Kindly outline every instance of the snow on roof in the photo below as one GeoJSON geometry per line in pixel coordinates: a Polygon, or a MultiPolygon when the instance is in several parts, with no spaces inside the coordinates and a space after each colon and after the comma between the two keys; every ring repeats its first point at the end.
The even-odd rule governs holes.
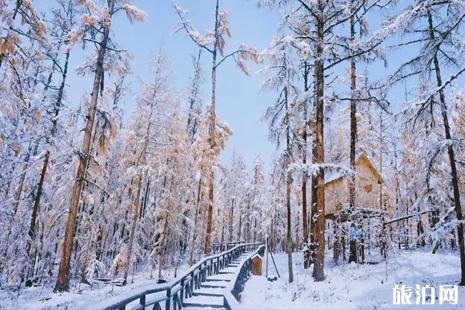
{"type": "Polygon", "coordinates": [[[344,176],[339,172],[337,171],[331,171],[333,172],[326,173],[325,176],[325,184],[329,183],[338,179],[344,176]]]}
{"type": "MultiPolygon", "coordinates": [[[[361,161],[365,161],[370,170],[372,171],[379,184],[384,183],[383,179],[371,162],[369,158],[364,152],[360,152],[356,157],[356,165],[360,164],[361,161]]],[[[341,171],[336,170],[325,173],[325,184],[332,182],[341,178],[346,177],[346,174],[341,171]]],[[[346,159],[339,164],[339,166],[344,167],[350,167],[350,162],[346,159]]]]}

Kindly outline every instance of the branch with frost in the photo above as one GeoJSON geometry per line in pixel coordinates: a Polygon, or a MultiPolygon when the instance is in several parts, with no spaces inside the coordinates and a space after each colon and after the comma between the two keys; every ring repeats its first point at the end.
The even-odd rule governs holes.
{"type": "Polygon", "coordinates": [[[255,63],[259,63],[262,61],[259,53],[256,49],[247,47],[242,43],[239,49],[223,57],[217,64],[214,68],[218,68],[224,61],[231,57],[232,57],[238,66],[244,74],[250,76],[250,73],[248,69],[245,64],[246,61],[251,61],[255,63]]]}
{"type": "Polygon", "coordinates": [[[103,34],[103,29],[108,27],[114,15],[120,11],[124,11],[128,19],[131,23],[136,22],[140,22],[144,20],[146,16],[146,13],[135,6],[131,4],[131,0],[120,0],[122,1],[112,0],[117,4],[111,12],[107,4],[100,7],[90,0],[76,0],[79,5],[88,13],[81,14],[80,22],[77,26],[70,30],[68,34],[68,39],[70,46],[80,41],[93,40],[95,33],[103,34]],[[91,38],[85,38],[88,33],[91,38]]]}
{"type": "Polygon", "coordinates": [[[459,224],[464,224],[464,220],[460,221],[456,219],[451,219],[455,212],[454,207],[449,207],[443,217],[442,215],[436,225],[419,236],[418,238],[431,238],[433,241],[433,250],[438,247],[442,239],[451,234],[451,231],[454,231],[459,224]]]}
{"type": "Polygon", "coordinates": [[[178,27],[174,32],[175,33],[180,32],[178,31],[184,30],[190,39],[197,45],[201,48],[211,53],[215,52],[207,45],[213,44],[215,39],[211,34],[212,33],[207,33],[207,35],[202,37],[197,30],[195,30],[191,24],[191,22],[186,16],[187,12],[180,7],[175,1],[172,1],[173,6],[180,20],[178,27]]]}
{"type": "Polygon", "coordinates": [[[430,181],[434,164],[436,162],[436,158],[445,151],[452,147],[459,147],[461,144],[460,140],[454,139],[443,139],[445,140],[441,141],[434,146],[433,145],[433,149],[429,151],[427,155],[429,159],[428,160],[426,176],[426,180],[427,188],[430,188],[430,181]]]}
{"type": "Polygon", "coordinates": [[[218,10],[217,34],[213,31],[209,31],[203,36],[192,26],[191,22],[187,17],[187,12],[180,7],[175,1],[171,1],[175,10],[180,20],[180,22],[174,32],[184,31],[191,40],[199,47],[213,54],[216,51],[208,45],[214,45],[220,53],[222,57],[214,67],[215,70],[228,59],[232,57],[238,66],[246,75],[251,75],[245,64],[246,61],[252,61],[256,64],[261,62],[260,54],[256,49],[248,47],[243,44],[241,44],[237,50],[225,55],[224,54],[225,41],[223,35],[231,36],[229,29],[229,24],[227,16],[227,11],[223,10],[218,10]]]}
{"type": "Polygon", "coordinates": [[[414,114],[409,120],[417,119],[428,106],[434,101],[434,97],[438,95],[440,92],[444,91],[445,88],[449,86],[462,75],[465,71],[465,66],[458,71],[454,74],[450,76],[448,80],[444,82],[441,86],[438,86],[432,89],[420,100],[411,102],[406,104],[406,107],[396,114],[397,115],[407,114],[410,112],[414,112],[414,114]]]}
{"type": "Polygon", "coordinates": [[[129,3],[129,1],[126,1],[121,7],[125,12],[127,17],[131,23],[132,22],[138,21],[140,22],[144,21],[144,20],[147,15],[144,11],[129,3]]]}
{"type": "Polygon", "coordinates": [[[304,172],[310,175],[315,175],[319,174],[323,170],[326,174],[326,172],[339,173],[342,177],[346,177],[348,178],[359,175],[359,173],[351,168],[344,165],[332,164],[331,163],[315,164],[311,163],[305,164],[297,162],[298,163],[293,163],[289,165],[288,172],[297,172],[301,173],[304,172]]]}
{"type": "Polygon", "coordinates": [[[102,191],[105,195],[109,197],[111,196],[103,187],[96,183],[86,178],[84,179],[83,180],[83,181],[96,187],[102,191]]]}

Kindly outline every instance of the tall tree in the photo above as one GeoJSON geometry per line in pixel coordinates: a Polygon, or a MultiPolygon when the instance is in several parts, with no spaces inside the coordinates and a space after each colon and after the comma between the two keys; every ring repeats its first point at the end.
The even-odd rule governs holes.
{"type": "Polygon", "coordinates": [[[51,71],[48,78],[51,83],[54,73],[55,75],[57,70],[60,76],[60,80],[56,97],[49,112],[50,114],[49,126],[48,127],[49,133],[46,134],[48,147],[46,149],[34,200],[28,234],[30,239],[27,251],[31,257],[31,248],[36,236],[36,223],[43,191],[44,183],[50,162],[51,149],[50,149],[57,131],[59,114],[62,107],[65,90],[66,81],[68,77],[68,71],[71,48],[67,46],[68,40],[67,36],[76,23],[75,18],[78,13],[72,0],[66,1],[59,1],[57,9],[52,10],[54,18],[54,30],[51,35],[56,41],[56,45],[58,49],[55,54],[64,53],[64,55],[61,66],[57,64],[61,59],[49,51],[47,56],[51,57],[54,63],[52,67],[53,71],[51,71]],[[60,50],[64,47],[64,51],[60,50]]]}
{"type": "Polygon", "coordinates": [[[280,147],[282,138],[286,141],[282,156],[279,161],[283,166],[283,177],[285,178],[286,198],[285,204],[287,212],[286,227],[286,249],[288,260],[289,282],[293,282],[292,249],[293,249],[292,238],[292,209],[291,202],[292,184],[293,182],[291,164],[295,162],[294,146],[298,133],[296,129],[296,111],[299,107],[299,97],[297,93],[297,89],[293,84],[294,80],[298,74],[297,72],[298,68],[294,65],[284,38],[273,40],[272,45],[266,53],[270,63],[268,69],[270,76],[265,83],[265,86],[278,91],[278,97],[276,101],[272,106],[268,108],[265,116],[269,121],[269,128],[271,140],[276,143],[277,147],[280,147]]]}
{"type": "Polygon", "coordinates": [[[402,111],[414,128],[422,120],[427,121],[427,128],[435,128],[435,115],[439,114],[442,121],[443,139],[431,151],[426,175],[427,188],[429,188],[429,177],[435,161],[442,151],[446,151],[449,163],[450,182],[452,190],[452,202],[458,223],[456,227],[457,232],[461,266],[461,276],[460,285],[465,285],[465,256],[463,216],[461,207],[459,181],[455,151],[456,143],[452,136],[450,125],[449,105],[447,101],[447,92],[452,83],[465,73],[465,66],[460,56],[460,51],[457,47],[463,35],[463,26],[465,22],[465,7],[462,2],[452,1],[415,1],[400,14],[388,20],[390,26],[386,31],[397,33],[406,34],[406,40],[398,46],[408,46],[417,50],[414,56],[403,63],[389,78],[388,83],[393,84],[406,79],[419,77],[420,83],[426,88],[420,88],[415,100],[404,107],[402,111]],[[437,87],[430,89],[425,86],[432,80],[437,87]]]}
{"type": "Polygon", "coordinates": [[[93,2],[84,1],[82,4],[92,15],[88,14],[83,15],[82,19],[83,23],[82,28],[73,33],[74,38],[83,35],[83,41],[89,40],[95,42],[92,37],[95,32],[92,32],[90,38],[85,37],[90,33],[87,31],[80,33],[85,29],[94,29],[100,36],[97,46],[97,55],[94,66],[94,77],[91,96],[87,114],[85,127],[79,159],[79,164],[76,175],[76,179],[72,189],[69,205],[69,212],[64,236],[63,247],[58,276],[54,291],[60,292],[69,290],[69,277],[70,263],[76,225],[76,221],[80,196],[83,184],[85,181],[86,172],[89,161],[91,143],[93,130],[99,95],[99,91],[102,86],[103,81],[105,60],[109,48],[111,48],[110,31],[112,18],[117,13],[125,10],[130,20],[142,20],[144,15],[134,7],[129,5],[127,1],[113,0],[106,0],[104,5],[100,8],[96,7],[93,2]],[[98,15],[98,19],[94,18],[98,15]]]}
{"type": "Polygon", "coordinates": [[[191,24],[184,11],[174,2],[174,6],[180,20],[179,30],[184,30],[195,44],[210,54],[212,58],[211,73],[211,104],[209,108],[210,119],[209,130],[209,141],[211,148],[212,163],[208,166],[208,171],[203,171],[207,175],[208,185],[208,200],[207,215],[206,236],[204,248],[206,254],[210,254],[212,240],[211,240],[213,220],[214,182],[214,168],[217,155],[221,149],[218,150],[218,141],[216,141],[216,96],[217,70],[222,63],[229,58],[233,58],[238,66],[244,73],[249,74],[245,66],[244,61],[251,60],[258,62],[258,54],[256,50],[242,46],[237,50],[225,55],[225,38],[230,35],[228,13],[226,10],[220,8],[219,4],[219,0],[216,0],[216,4],[214,16],[215,23],[212,31],[207,32],[204,36],[200,35],[191,24]]]}

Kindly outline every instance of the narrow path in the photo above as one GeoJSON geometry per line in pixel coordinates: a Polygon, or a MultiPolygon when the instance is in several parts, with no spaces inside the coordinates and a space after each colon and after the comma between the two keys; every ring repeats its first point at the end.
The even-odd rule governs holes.
{"type": "Polygon", "coordinates": [[[191,298],[185,300],[183,309],[195,310],[196,309],[224,309],[225,288],[233,281],[238,268],[244,260],[248,259],[253,252],[245,252],[225,268],[221,270],[218,274],[207,277],[206,281],[200,285],[200,289],[196,289],[191,298]]]}
{"type": "Polygon", "coordinates": [[[241,243],[223,252],[206,257],[198,262],[182,275],[163,285],[158,285],[153,288],[123,298],[117,302],[109,302],[98,309],[113,310],[140,309],[169,310],[192,309],[234,309],[240,306],[238,302],[244,283],[248,278],[251,271],[251,256],[255,253],[263,253],[265,247],[262,242],[248,243],[241,243]]]}

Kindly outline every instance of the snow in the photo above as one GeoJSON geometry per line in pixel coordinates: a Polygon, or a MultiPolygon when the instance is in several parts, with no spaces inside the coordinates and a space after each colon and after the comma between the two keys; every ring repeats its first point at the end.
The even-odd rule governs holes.
{"type": "MultiPolygon", "coordinates": [[[[265,276],[252,276],[246,284],[241,300],[241,307],[245,309],[386,309],[393,308],[392,301],[392,290],[395,284],[404,284],[415,288],[415,284],[424,285],[430,284],[438,290],[440,285],[458,283],[460,268],[458,255],[439,253],[435,254],[419,251],[402,251],[388,257],[387,283],[385,279],[386,273],[386,265],[383,261],[377,264],[363,265],[353,263],[336,266],[331,262],[331,253],[327,251],[325,268],[326,280],[322,282],[314,282],[311,273],[311,269],[305,272],[303,268],[303,253],[293,253],[294,271],[294,283],[289,285],[287,275],[287,257],[285,253],[279,253],[274,255],[281,278],[272,282],[267,281],[265,276]]],[[[435,305],[429,308],[442,309],[462,309],[465,301],[465,288],[459,288],[459,303],[455,305],[445,304],[439,305],[437,300],[435,305]]],[[[395,308],[416,309],[424,309],[427,305],[396,305],[395,308]]],[[[276,274],[270,261],[269,275],[272,277],[276,274]]],[[[411,302],[415,303],[414,295],[411,302]]]]}
{"type": "MultiPolygon", "coordinates": [[[[154,278],[150,279],[150,272],[140,272],[134,276],[134,283],[123,286],[113,286],[110,284],[94,284],[94,288],[91,289],[89,285],[81,284],[80,290],[76,285],[71,288],[71,292],[56,294],[52,293],[54,282],[49,283],[42,287],[23,288],[19,294],[0,289],[0,309],[13,309],[17,310],[28,309],[99,309],[146,290],[155,288],[158,286],[166,286],[166,284],[156,284],[157,280],[154,278]]],[[[174,270],[167,270],[164,274],[165,278],[169,279],[173,278],[174,270]]],[[[178,275],[188,269],[188,265],[182,265],[178,270],[178,275]]],[[[128,280],[131,281],[131,275],[128,280]]]]}

